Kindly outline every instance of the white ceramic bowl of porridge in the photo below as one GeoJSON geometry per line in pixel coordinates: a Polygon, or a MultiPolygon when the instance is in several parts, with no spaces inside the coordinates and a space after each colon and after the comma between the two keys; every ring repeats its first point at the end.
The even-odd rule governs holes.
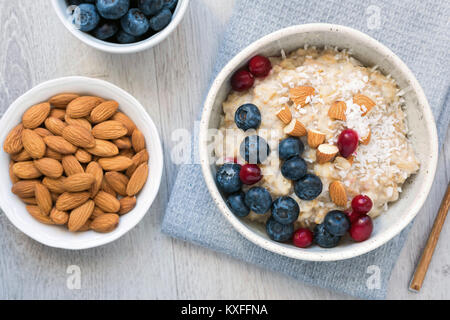
{"type": "MultiPolygon", "coordinates": [[[[379,247],[397,235],[411,222],[422,206],[430,190],[435,175],[438,153],[438,140],[433,116],[423,91],[415,77],[405,64],[389,49],[374,39],[356,30],[343,26],[327,24],[307,24],[287,28],[268,35],[250,45],[234,57],[223,69],[214,81],[206,99],[200,127],[200,156],[203,173],[211,195],[222,213],[235,229],[250,241],[263,248],[282,255],[302,260],[321,261],[333,261],[346,259],[367,253],[379,247]],[[334,248],[322,248],[316,245],[305,249],[298,248],[289,243],[281,243],[273,241],[267,236],[264,223],[257,219],[241,218],[236,217],[227,206],[224,195],[219,191],[215,181],[217,162],[229,154],[219,154],[214,138],[217,134],[217,129],[222,130],[235,127],[231,119],[236,107],[230,105],[250,102],[238,94],[230,95],[231,89],[230,80],[233,74],[247,64],[251,57],[258,55],[274,57],[295,52],[306,47],[333,48],[337,54],[347,54],[343,49],[350,51],[352,57],[362,63],[362,86],[368,81],[364,75],[369,73],[369,82],[375,86],[379,85],[381,95],[389,96],[389,102],[377,97],[376,103],[403,110],[392,114],[395,123],[402,123],[404,115],[408,127],[397,129],[404,133],[395,146],[403,151],[397,154],[397,161],[382,156],[379,149],[377,161],[399,162],[402,156],[408,159],[405,164],[407,168],[390,175],[395,182],[393,190],[385,190],[390,181],[373,190],[364,190],[366,184],[357,181],[358,191],[363,190],[365,195],[371,192],[375,204],[388,203],[375,210],[374,228],[370,238],[362,242],[354,242],[347,236],[334,248]],[[391,90],[383,82],[396,84],[395,92],[391,90]],[[379,74],[374,79],[372,72],[379,74]],[[401,174],[405,178],[398,178],[401,174]]],[[[323,219],[323,209],[311,214],[310,203],[299,201],[301,217],[302,211],[308,212],[311,222],[303,213],[301,224],[318,223],[323,219]]],[[[262,184],[277,196],[286,195],[292,196],[292,191],[288,192],[277,186],[277,181],[266,181],[262,184]]],[[[277,124],[268,120],[264,123],[265,111],[262,111],[262,126],[277,130],[277,124]]],[[[368,174],[367,168],[360,172],[363,176],[359,178],[354,172],[353,181],[363,178],[368,174]]],[[[328,184],[331,180],[324,179],[324,190],[322,194],[328,196],[328,184]]],[[[327,137],[327,141],[331,144],[337,140],[332,131],[327,137]]],[[[381,139],[380,133],[372,128],[372,139],[381,139]]],[[[263,88],[265,84],[257,79],[253,88],[263,88]]],[[[366,161],[362,154],[371,152],[360,149],[360,161],[366,161]]],[[[324,167],[314,167],[314,173],[323,171],[324,167]]],[[[378,180],[379,176],[369,180],[368,184],[373,186],[372,180],[378,180]]],[[[289,90],[273,92],[275,96],[289,90]]],[[[301,62],[306,65],[305,60],[316,58],[309,56],[301,62]]],[[[318,102],[329,106],[331,101],[318,102]]],[[[278,65],[283,60],[272,60],[278,65]]],[[[306,153],[316,153],[311,150],[305,149],[306,153]]],[[[267,106],[273,104],[268,97],[267,106]]],[[[347,182],[348,191],[352,183],[347,182]]],[[[352,86],[349,90],[359,91],[352,86]]],[[[330,203],[324,203],[326,210],[330,203]]],[[[301,120],[303,115],[296,114],[301,120]]],[[[284,101],[279,100],[280,107],[284,101]]],[[[376,172],[369,175],[371,179],[376,172]]],[[[313,154],[311,161],[316,160],[313,154]]],[[[292,69],[298,70],[295,65],[292,69]]]]}

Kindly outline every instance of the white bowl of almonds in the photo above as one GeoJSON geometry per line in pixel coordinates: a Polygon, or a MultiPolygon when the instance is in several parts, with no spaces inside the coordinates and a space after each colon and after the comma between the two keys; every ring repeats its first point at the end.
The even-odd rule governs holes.
{"type": "Polygon", "coordinates": [[[436,169],[438,149],[437,135],[432,113],[422,89],[408,67],[388,48],[361,32],[344,26],[325,24],[308,24],[286,28],[266,36],[245,48],[225,66],[214,81],[206,99],[200,127],[199,152],[204,176],[212,197],[225,217],[243,236],[264,249],[293,258],[314,261],[333,261],[351,258],[378,248],[401,232],[418,213],[430,190],[436,169]]]}
{"type": "Polygon", "coordinates": [[[48,246],[69,249],[84,249],[99,246],[115,240],[131,229],[143,218],[157,195],[163,170],[163,156],[159,135],[155,125],[139,102],[125,91],[105,81],[82,77],[68,77],[52,80],[38,85],[17,99],[9,108],[1,119],[2,132],[1,137],[3,148],[0,158],[3,167],[0,203],[2,209],[13,224],[30,237],[48,246]]]}

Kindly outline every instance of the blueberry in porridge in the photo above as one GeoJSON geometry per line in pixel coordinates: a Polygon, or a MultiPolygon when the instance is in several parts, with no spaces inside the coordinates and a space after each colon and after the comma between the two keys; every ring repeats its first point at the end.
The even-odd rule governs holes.
{"type": "Polygon", "coordinates": [[[223,117],[214,145],[216,163],[218,167],[217,182],[219,189],[228,195],[232,180],[233,194],[227,196],[227,204],[237,216],[266,224],[267,235],[274,241],[290,242],[303,249],[313,243],[328,248],[336,246],[346,232],[356,242],[367,240],[373,231],[372,220],[387,210],[389,203],[398,199],[407,178],[419,170],[419,163],[407,136],[408,131],[401,90],[392,78],[383,74],[375,67],[366,67],[344,50],[303,47],[285,56],[267,58],[259,55],[252,58],[246,68],[237,71],[231,79],[231,91],[223,103],[223,117]],[[231,165],[234,169],[230,177],[224,171],[228,172],[231,165]]]}

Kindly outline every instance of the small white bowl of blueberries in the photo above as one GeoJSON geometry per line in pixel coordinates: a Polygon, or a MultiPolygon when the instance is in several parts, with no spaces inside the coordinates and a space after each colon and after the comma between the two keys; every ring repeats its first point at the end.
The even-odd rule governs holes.
{"type": "Polygon", "coordinates": [[[69,31],[80,40],[88,45],[105,52],[122,54],[142,51],[156,45],[165,39],[179,24],[186,11],[189,0],[52,0],[54,8],[60,19],[69,31]]]}

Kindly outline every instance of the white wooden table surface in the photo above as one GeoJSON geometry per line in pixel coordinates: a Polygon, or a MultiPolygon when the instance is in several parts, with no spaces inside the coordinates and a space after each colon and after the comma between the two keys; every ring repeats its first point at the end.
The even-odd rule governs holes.
{"type": "MultiPolygon", "coordinates": [[[[167,160],[160,192],[150,211],[138,226],[116,242],[96,249],[74,252],[45,247],[30,239],[19,231],[0,212],[0,299],[134,299],[332,299],[348,297],[325,290],[304,285],[285,276],[256,267],[190,244],[171,239],[160,232],[160,225],[176,175],[176,166],[167,160]],[[81,271],[81,289],[73,290],[67,287],[67,268],[71,265],[79,266],[81,271]]],[[[221,34],[234,4],[233,0],[193,0],[184,19],[176,31],[164,42],[157,47],[141,53],[123,56],[102,53],[86,46],[69,34],[57,18],[48,0],[0,0],[0,105],[3,110],[20,95],[40,82],[61,76],[80,75],[102,78],[120,86],[140,100],[158,126],[163,141],[166,160],[176,142],[171,140],[171,132],[178,128],[192,129],[197,112],[207,88],[221,34]]],[[[420,294],[409,293],[407,289],[408,283],[435,216],[450,176],[450,130],[440,157],[435,183],[427,201],[417,218],[391,278],[388,298],[410,299],[450,298],[450,220],[446,223],[424,286],[420,294]]]]}

